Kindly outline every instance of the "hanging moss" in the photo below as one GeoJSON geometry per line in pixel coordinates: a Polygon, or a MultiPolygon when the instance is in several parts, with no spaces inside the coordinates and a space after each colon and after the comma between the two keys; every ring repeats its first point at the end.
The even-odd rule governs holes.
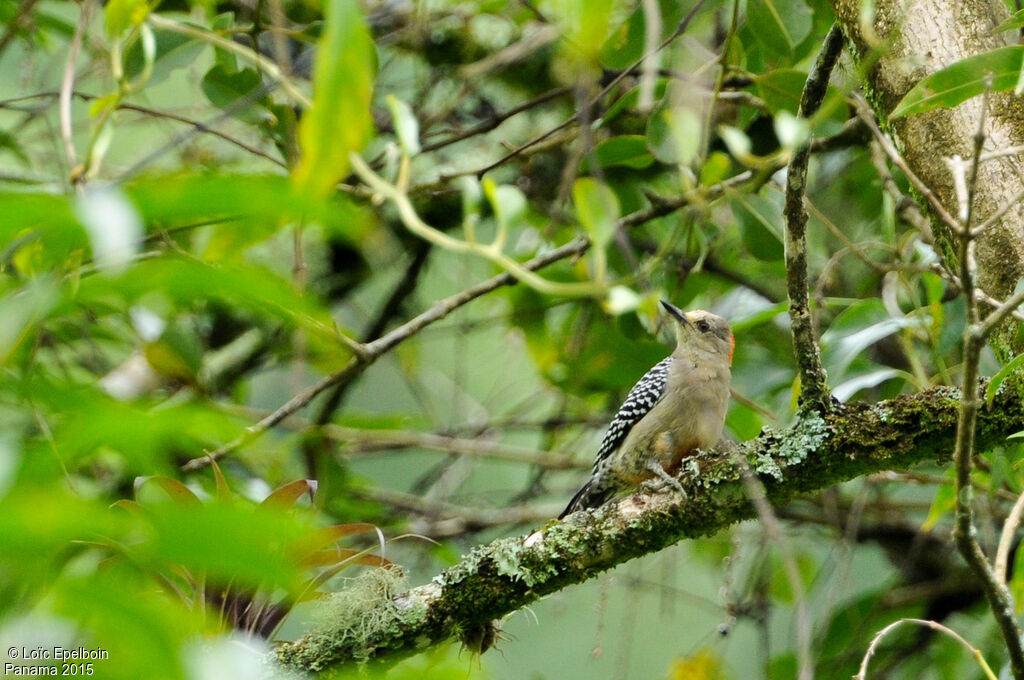
{"type": "MultiPolygon", "coordinates": [[[[387,570],[374,570],[324,604],[317,628],[299,640],[280,646],[276,659],[285,666],[310,670],[397,659],[456,637],[473,644],[498,635],[491,622],[562,588],[584,581],[630,559],[661,550],[684,539],[709,535],[756,515],[743,484],[737,462],[744,459],[761,481],[770,503],[784,504],[799,494],[878,471],[906,468],[923,461],[946,461],[952,456],[960,393],[956,389],[942,388],[874,404],[837,405],[824,415],[804,414],[788,431],[764,430],[759,437],[725,452],[698,452],[679,479],[687,494],[685,499],[675,492],[639,493],[615,503],[550,522],[528,536],[501,539],[472,550],[461,562],[435,577],[431,583],[405,592],[401,577],[387,570]]],[[[977,430],[979,451],[1002,442],[1008,435],[1024,429],[1024,404],[1014,390],[1001,390],[991,407],[981,410],[977,430]]]]}

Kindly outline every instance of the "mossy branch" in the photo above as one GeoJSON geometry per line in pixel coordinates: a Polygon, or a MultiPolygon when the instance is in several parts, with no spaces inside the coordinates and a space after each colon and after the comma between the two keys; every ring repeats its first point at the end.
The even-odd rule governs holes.
{"type": "MultiPolygon", "coordinates": [[[[943,388],[872,404],[846,404],[821,415],[809,415],[785,432],[767,431],[729,452],[708,452],[691,459],[681,479],[689,498],[684,501],[674,494],[636,495],[602,509],[573,514],[563,522],[552,521],[528,537],[505,538],[477,548],[430,583],[396,595],[393,588],[378,589],[379,597],[360,599],[364,607],[333,608],[335,617],[296,641],[280,645],[275,652],[276,661],[287,667],[316,672],[348,664],[391,661],[486,627],[491,620],[505,616],[542,597],[591,578],[630,559],[658,551],[684,539],[709,535],[756,514],[744,489],[739,462],[744,459],[763,484],[769,502],[782,505],[798,495],[873,472],[906,468],[923,461],[948,461],[954,448],[960,398],[959,390],[943,388]]],[[[1010,390],[1001,390],[991,407],[979,412],[976,435],[979,450],[993,446],[1024,427],[1024,401],[1010,390]]]]}

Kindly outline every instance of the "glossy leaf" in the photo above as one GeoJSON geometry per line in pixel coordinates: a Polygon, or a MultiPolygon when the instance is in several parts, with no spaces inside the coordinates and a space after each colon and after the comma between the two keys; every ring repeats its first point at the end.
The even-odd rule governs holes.
{"type": "Polygon", "coordinates": [[[56,283],[48,278],[42,278],[19,293],[11,293],[0,297],[0,317],[3,321],[0,325],[0,367],[4,366],[11,358],[15,351],[26,344],[30,344],[38,325],[58,302],[59,289],[56,283]]]}
{"type": "Polygon", "coordinates": [[[823,359],[831,376],[840,377],[855,358],[877,342],[903,329],[920,325],[922,321],[911,317],[891,317],[879,300],[868,300],[853,305],[836,317],[829,329],[822,335],[823,359]]]}
{"type": "Polygon", "coordinates": [[[838,384],[832,390],[832,396],[841,402],[846,402],[862,390],[872,388],[888,380],[907,375],[902,371],[891,368],[882,368],[849,378],[838,384]]]}
{"type": "Polygon", "coordinates": [[[219,465],[213,456],[209,456],[209,461],[215,480],[216,496],[219,502],[228,502],[233,498],[233,494],[223,474],[219,465]]]}
{"type": "Polygon", "coordinates": [[[737,223],[742,241],[747,250],[758,259],[769,262],[781,260],[783,256],[783,241],[782,208],[780,202],[760,195],[746,195],[736,194],[731,202],[733,213],[737,223]]]}
{"type": "Polygon", "coordinates": [[[796,46],[808,36],[813,26],[813,12],[804,0],[752,0],[747,5],[747,20],[757,39],[776,55],[787,56],[792,54],[796,46]]]}
{"type": "Polygon", "coordinates": [[[950,108],[972,97],[982,94],[988,89],[993,92],[1011,91],[1018,86],[1024,61],[1024,45],[1015,45],[972,56],[957,62],[923,79],[910,90],[891,113],[889,118],[894,118],[923,113],[940,108],[950,108]]]}
{"type": "Polygon", "coordinates": [[[995,32],[1000,32],[1012,29],[1024,27],[1024,9],[1022,9],[1017,11],[1001,24],[992,31],[995,32]]]}

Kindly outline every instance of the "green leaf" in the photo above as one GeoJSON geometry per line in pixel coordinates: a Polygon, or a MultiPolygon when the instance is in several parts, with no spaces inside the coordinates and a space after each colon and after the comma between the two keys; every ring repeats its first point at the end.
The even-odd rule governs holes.
{"type": "Polygon", "coordinates": [[[71,204],[67,196],[39,193],[0,193],[0,250],[6,266],[7,259],[14,260],[18,269],[25,273],[31,273],[35,268],[46,269],[64,261],[76,251],[85,252],[89,249],[89,241],[85,231],[72,214],[71,204]]]}
{"type": "Polygon", "coordinates": [[[112,38],[119,38],[124,31],[130,27],[140,24],[147,16],[149,9],[146,0],[110,0],[104,10],[104,24],[107,34],[112,38]]]}
{"type": "Polygon", "coordinates": [[[1002,31],[1024,27],[1024,9],[1018,11],[992,31],[994,33],[1002,32],[1002,31]]]}
{"type": "Polygon", "coordinates": [[[582,226],[586,229],[595,249],[602,250],[606,248],[614,235],[616,222],[619,217],[619,206],[617,198],[611,188],[595,179],[586,177],[577,180],[573,187],[573,195],[577,216],[582,226]]]}
{"type": "Polygon", "coordinates": [[[934,497],[927,516],[921,528],[922,532],[930,531],[938,522],[944,516],[952,512],[955,507],[956,497],[956,490],[954,484],[950,483],[939,486],[934,497]]]}
{"type": "Polygon", "coordinates": [[[700,170],[700,183],[704,186],[711,186],[724,180],[728,175],[731,165],[730,157],[726,153],[719,151],[713,151],[702,166],[700,170]]]}
{"type": "Polygon", "coordinates": [[[419,133],[419,123],[409,105],[392,95],[388,95],[385,100],[391,114],[394,127],[400,146],[405,154],[411,156],[418,154],[420,150],[419,133]]]}
{"type": "Polygon", "coordinates": [[[222,110],[229,110],[234,117],[246,122],[256,122],[267,117],[265,109],[257,104],[254,94],[262,85],[261,77],[254,68],[248,67],[238,70],[233,70],[218,62],[207,71],[201,82],[201,89],[211,103],[222,110]],[[239,105],[241,99],[250,98],[245,105],[239,105]]]}
{"type": "Polygon", "coordinates": [[[618,0],[559,0],[548,4],[545,10],[549,15],[564,32],[566,39],[565,46],[575,52],[580,53],[587,60],[597,57],[609,36],[612,18],[616,16],[618,0]]]}
{"type": "Polygon", "coordinates": [[[299,137],[302,159],[295,173],[295,180],[302,193],[310,197],[320,197],[329,193],[349,171],[349,153],[361,151],[372,133],[371,100],[376,67],[375,48],[359,4],[354,0],[330,0],[326,10],[326,20],[323,34],[318,42],[317,59],[313,75],[314,99],[312,108],[303,115],[299,128],[299,137]]]}
{"type": "Polygon", "coordinates": [[[164,229],[211,221],[222,218],[228,222],[220,226],[207,251],[220,243],[225,254],[236,253],[239,247],[250,244],[275,232],[278,227],[304,216],[306,221],[319,223],[332,233],[357,242],[369,226],[368,220],[360,209],[343,197],[336,196],[314,203],[295,195],[294,187],[287,177],[267,175],[180,175],[147,178],[124,188],[148,223],[155,228],[164,229]],[[229,240],[222,245],[218,238],[229,240]]]}
{"type": "Polygon", "coordinates": [[[499,185],[489,178],[485,178],[482,183],[484,194],[488,200],[498,226],[498,235],[494,241],[500,248],[507,236],[508,228],[515,226],[519,223],[523,216],[527,207],[526,198],[518,188],[508,185],[499,185]]]}
{"type": "Polygon", "coordinates": [[[770,262],[781,260],[784,254],[783,243],[782,208],[778,202],[764,196],[736,194],[731,202],[733,213],[738,225],[742,242],[748,251],[755,257],[763,261],[770,262]]]}
{"type": "Polygon", "coordinates": [[[103,457],[109,462],[114,452],[119,465],[122,458],[128,470],[148,474],[157,469],[168,470],[172,457],[187,452],[199,452],[236,436],[241,423],[237,419],[219,412],[208,405],[196,402],[183,402],[152,408],[153,404],[139,401],[124,402],[113,398],[96,389],[71,387],[65,384],[41,380],[31,386],[31,397],[51,412],[61,414],[54,431],[54,445],[59,448],[64,463],[70,467],[82,461],[103,457]]]}
{"type": "MultiPolygon", "coordinates": [[[[610,69],[624,69],[630,66],[644,55],[646,38],[646,14],[643,3],[638,3],[627,20],[614,29],[602,47],[600,58],[602,65],[610,69]]],[[[659,42],[668,36],[678,25],[689,7],[682,3],[672,0],[658,0],[661,18],[661,32],[659,42]]]]}
{"type": "Polygon", "coordinates": [[[747,21],[757,39],[772,52],[780,56],[791,56],[794,48],[808,36],[813,26],[813,12],[804,0],[751,0],[747,6],[747,21]]]}
{"type": "MultiPolygon", "coordinates": [[[[116,276],[92,277],[83,280],[78,297],[80,303],[102,309],[120,299],[120,304],[131,305],[144,296],[157,292],[176,303],[181,308],[188,309],[203,301],[217,300],[256,312],[261,316],[272,315],[291,325],[328,338],[336,337],[331,316],[313,296],[300,294],[291,283],[263,267],[243,263],[212,265],[190,259],[168,257],[139,262],[123,274],[116,276]]],[[[341,356],[347,352],[339,343],[335,348],[341,356]]]]}
{"type": "MultiPolygon", "coordinates": [[[[154,30],[153,35],[156,45],[155,59],[152,63],[152,70],[146,82],[147,88],[165,81],[174,71],[193,66],[201,52],[206,48],[206,44],[186,35],[172,31],[154,30]]],[[[132,80],[137,79],[146,70],[146,57],[141,41],[134,41],[124,55],[124,68],[126,77],[132,80]]]]}
{"type": "Polygon", "coordinates": [[[164,504],[151,516],[153,539],[137,547],[140,559],[157,567],[184,567],[197,573],[205,573],[215,582],[293,589],[301,586],[297,548],[301,545],[306,531],[294,513],[260,512],[246,503],[211,504],[164,504]]]}
{"type": "Polygon", "coordinates": [[[35,336],[35,329],[57,302],[59,293],[58,285],[49,277],[42,277],[21,289],[0,297],[0,319],[4,319],[0,326],[0,366],[4,366],[19,347],[24,346],[27,340],[35,336]]]}
{"type": "Polygon", "coordinates": [[[867,299],[856,302],[836,317],[827,331],[822,335],[823,359],[830,376],[840,381],[849,366],[864,350],[885,338],[905,328],[920,326],[927,322],[917,317],[892,317],[879,299],[867,299]]]}
{"type": "Polygon", "coordinates": [[[982,94],[989,88],[993,92],[1011,91],[1017,87],[1024,61],[1024,45],[1015,45],[972,56],[957,62],[923,79],[908,92],[892,112],[889,118],[895,118],[922,113],[940,108],[950,108],[972,97],[982,94]]]}
{"type": "Polygon", "coordinates": [[[649,118],[645,133],[648,146],[656,158],[664,163],[688,164],[693,160],[698,152],[700,143],[702,123],[698,114],[695,110],[685,107],[672,107],[668,102],[672,98],[670,93],[649,118]]]}
{"type": "Polygon", "coordinates": [[[176,320],[165,328],[159,339],[146,345],[144,349],[145,356],[151,367],[159,374],[195,384],[202,364],[202,345],[193,324],[183,320],[176,320]]]}
{"type": "Polygon", "coordinates": [[[781,111],[787,111],[793,114],[797,113],[800,101],[807,76],[805,72],[794,69],[778,69],[754,78],[759,95],[773,115],[777,114],[781,111]]]}
{"type": "Polygon", "coordinates": [[[985,398],[987,406],[990,406],[1003,382],[1012,374],[1018,370],[1024,363],[1024,353],[1015,357],[1000,369],[992,378],[986,390],[986,394],[985,398]]]}
{"type": "Polygon", "coordinates": [[[620,135],[603,141],[594,148],[594,155],[600,167],[613,167],[618,166],[636,169],[643,169],[649,167],[654,161],[654,157],[647,148],[645,136],[640,135],[620,135]]]}

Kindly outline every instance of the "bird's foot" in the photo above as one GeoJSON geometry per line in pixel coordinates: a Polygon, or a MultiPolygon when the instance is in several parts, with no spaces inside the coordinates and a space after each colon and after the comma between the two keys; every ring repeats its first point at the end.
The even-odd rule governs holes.
{"type": "Polygon", "coordinates": [[[685,501],[688,497],[686,491],[678,480],[667,473],[658,461],[652,460],[648,465],[648,469],[655,474],[655,478],[643,482],[641,486],[649,490],[654,493],[660,492],[670,488],[676,491],[685,501]]]}

